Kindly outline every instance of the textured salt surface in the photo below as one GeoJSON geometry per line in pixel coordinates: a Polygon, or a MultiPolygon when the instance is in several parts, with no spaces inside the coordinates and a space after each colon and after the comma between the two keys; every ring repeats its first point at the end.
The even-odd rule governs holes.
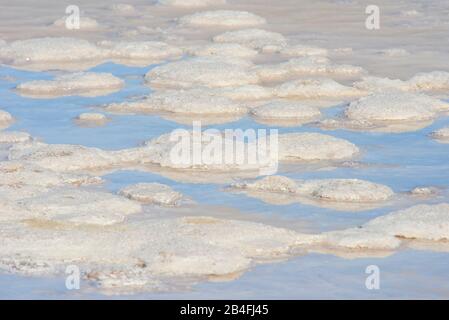
{"type": "Polygon", "coordinates": [[[260,25],[266,23],[265,19],[249,12],[243,11],[218,10],[216,11],[208,11],[200,12],[185,16],[179,19],[179,24],[184,25],[198,27],[223,26],[228,27],[248,27],[260,25]]]}
{"type": "Polygon", "coordinates": [[[171,189],[169,186],[157,183],[141,183],[135,185],[129,186],[121,190],[120,189],[120,194],[133,200],[145,203],[151,203],[163,205],[177,205],[183,197],[181,194],[171,189]]]}

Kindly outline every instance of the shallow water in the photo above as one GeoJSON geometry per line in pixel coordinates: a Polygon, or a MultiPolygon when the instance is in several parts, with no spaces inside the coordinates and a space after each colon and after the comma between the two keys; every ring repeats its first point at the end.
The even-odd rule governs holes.
{"type": "MultiPolygon", "coordinates": [[[[167,184],[203,205],[226,207],[238,210],[237,216],[244,219],[260,221],[301,230],[335,230],[359,225],[379,215],[416,203],[439,203],[447,199],[449,175],[449,144],[438,144],[427,136],[436,128],[449,124],[449,117],[439,119],[429,127],[415,132],[395,134],[358,132],[341,130],[325,131],[310,126],[279,128],[280,133],[310,131],[327,133],[344,138],[356,144],[363,152],[358,160],[362,165],[358,167],[342,167],[325,170],[297,170],[281,167],[282,174],[296,179],[325,178],[358,178],[388,185],[397,193],[405,193],[417,186],[437,186],[445,189],[439,196],[427,200],[406,198],[397,203],[380,208],[361,212],[345,212],[297,203],[281,206],[271,205],[260,200],[224,190],[225,184],[179,182],[155,173],[126,170],[114,172],[104,176],[107,189],[114,192],[127,185],[142,182],[159,182],[167,184]]],[[[383,258],[346,259],[324,254],[310,254],[293,258],[288,261],[256,266],[234,281],[201,283],[184,292],[138,294],[129,296],[113,296],[113,298],[389,298],[449,298],[449,277],[446,272],[449,265],[449,253],[405,249],[383,258]],[[381,289],[370,291],[365,288],[365,268],[372,264],[379,265],[381,272],[381,289]]],[[[151,91],[143,83],[142,77],[151,67],[139,68],[107,63],[91,69],[91,71],[105,71],[125,79],[126,85],[121,91],[102,97],[65,97],[53,99],[34,99],[22,97],[12,90],[18,83],[33,79],[48,79],[52,74],[21,71],[6,67],[0,67],[0,95],[3,109],[11,113],[18,120],[7,130],[23,130],[48,143],[79,144],[111,150],[132,147],[176,128],[187,127],[152,115],[109,115],[111,119],[106,125],[98,127],[79,127],[73,120],[80,112],[101,111],[101,104],[123,101],[132,97],[146,94],[151,91]]],[[[83,287],[80,291],[72,292],[65,289],[63,278],[30,278],[13,275],[0,275],[0,298],[107,298],[93,289],[83,287]]],[[[245,117],[237,121],[221,125],[208,126],[220,129],[229,128],[271,128],[254,122],[251,118],[245,117]]],[[[324,111],[329,115],[338,113],[342,105],[324,111]]]]}

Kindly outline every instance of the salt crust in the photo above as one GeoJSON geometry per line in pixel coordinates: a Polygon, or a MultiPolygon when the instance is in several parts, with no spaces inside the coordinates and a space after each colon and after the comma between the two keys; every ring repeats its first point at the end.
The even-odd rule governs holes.
{"type": "Polygon", "coordinates": [[[321,79],[300,79],[287,82],[280,85],[274,89],[275,95],[284,98],[316,98],[325,97],[329,98],[336,97],[356,97],[361,95],[360,91],[351,87],[342,85],[331,79],[323,78],[321,79]]]}
{"type": "Polygon", "coordinates": [[[431,133],[431,136],[438,141],[440,141],[445,142],[445,141],[449,142],[449,127],[443,127],[431,133]]]}
{"type": "Polygon", "coordinates": [[[258,53],[257,51],[240,44],[236,43],[213,43],[209,44],[203,45],[198,45],[190,47],[186,50],[190,55],[202,57],[219,56],[227,57],[246,58],[251,58],[255,57],[258,53]]]}
{"type": "Polygon", "coordinates": [[[265,19],[249,12],[245,11],[217,10],[215,11],[207,11],[194,13],[190,15],[184,16],[179,19],[179,24],[184,26],[205,27],[213,26],[236,27],[248,27],[260,25],[266,23],[265,19]]]}
{"type": "Polygon", "coordinates": [[[163,5],[178,7],[201,7],[226,4],[226,0],[158,0],[157,3],[163,5]]]}
{"type": "MultiPolygon", "coordinates": [[[[89,30],[96,29],[99,27],[99,23],[94,19],[87,17],[80,17],[79,23],[79,28],[81,31],[85,30],[89,30]]],[[[65,16],[61,18],[54,21],[53,25],[57,27],[62,27],[66,28],[66,21],[70,18],[65,16]]]]}
{"type": "Polygon", "coordinates": [[[257,50],[264,51],[264,48],[276,48],[280,50],[287,45],[287,40],[282,34],[268,31],[260,29],[245,29],[243,30],[231,31],[220,34],[214,37],[212,41],[219,43],[237,43],[248,47],[257,50]]]}
{"type": "Polygon", "coordinates": [[[118,193],[130,199],[138,201],[144,203],[149,203],[161,205],[177,206],[184,196],[180,193],[175,191],[171,188],[169,186],[158,183],[140,183],[138,184],[129,186],[119,191],[121,192],[118,193]]]}
{"type": "Polygon", "coordinates": [[[77,118],[77,120],[81,121],[92,122],[102,122],[107,120],[107,118],[104,114],[98,113],[81,113],[77,118]]]}
{"type": "Polygon", "coordinates": [[[264,104],[256,108],[251,111],[251,115],[257,118],[266,119],[312,119],[320,117],[321,113],[318,107],[311,106],[307,105],[297,102],[278,100],[264,104]]]}

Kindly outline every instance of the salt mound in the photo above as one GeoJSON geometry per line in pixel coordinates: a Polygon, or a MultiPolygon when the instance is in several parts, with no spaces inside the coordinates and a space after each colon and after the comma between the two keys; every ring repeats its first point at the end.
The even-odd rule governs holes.
{"type": "Polygon", "coordinates": [[[13,117],[8,112],[1,110],[0,111],[0,123],[8,123],[13,121],[13,117]]]}
{"type": "Polygon", "coordinates": [[[257,67],[256,71],[261,80],[266,81],[276,81],[288,78],[304,75],[354,75],[362,73],[363,69],[359,67],[350,65],[343,65],[333,64],[328,58],[321,56],[310,56],[306,57],[292,59],[286,62],[282,62],[277,64],[271,64],[261,65],[257,67]]]}
{"type": "Polygon", "coordinates": [[[111,8],[115,13],[127,15],[134,14],[136,13],[136,11],[135,7],[129,4],[120,3],[118,4],[113,4],[111,7],[111,8]]]}
{"type": "Polygon", "coordinates": [[[104,51],[100,49],[96,46],[85,40],[73,38],[48,38],[39,38],[15,41],[5,46],[0,46],[0,59],[7,62],[18,65],[27,63],[50,62],[68,62],[100,59],[104,57],[104,51]]]}
{"type": "Polygon", "coordinates": [[[320,235],[321,240],[323,244],[332,247],[337,248],[339,247],[351,249],[386,250],[390,250],[397,249],[401,245],[401,241],[396,237],[383,233],[371,232],[367,230],[356,228],[346,229],[346,230],[326,232],[320,235]]]}
{"type": "Polygon", "coordinates": [[[181,49],[163,42],[153,41],[143,41],[127,42],[121,41],[119,42],[103,41],[98,44],[99,46],[107,51],[108,56],[114,59],[138,59],[148,61],[148,63],[154,63],[173,58],[179,58],[183,53],[181,49]]]}
{"type": "Polygon", "coordinates": [[[436,241],[444,240],[445,241],[449,240],[449,204],[442,203],[437,205],[419,205],[406,209],[387,214],[374,219],[362,226],[368,230],[393,236],[411,239],[433,240],[436,241]]]}
{"type": "Polygon", "coordinates": [[[141,206],[136,202],[109,193],[97,191],[76,189],[70,188],[71,189],[52,190],[46,194],[40,195],[38,197],[26,199],[19,202],[25,209],[29,211],[34,218],[69,222],[79,224],[89,224],[108,225],[122,222],[129,215],[141,212],[141,206]]]}
{"type": "Polygon", "coordinates": [[[306,195],[323,200],[342,202],[379,202],[388,200],[395,194],[389,187],[367,181],[355,179],[324,179],[322,180],[312,180],[303,182],[298,185],[298,193],[306,195]]]}
{"type": "Polygon", "coordinates": [[[445,127],[431,133],[431,136],[436,139],[442,141],[449,141],[449,127],[445,127]]]}
{"type": "Polygon", "coordinates": [[[359,149],[353,144],[345,140],[318,133],[288,133],[279,135],[279,160],[304,160],[308,161],[319,160],[338,160],[349,159],[355,156],[359,153],[359,149]]]}
{"type": "Polygon", "coordinates": [[[250,71],[248,65],[244,64],[239,60],[202,58],[193,58],[180,61],[172,62],[155,68],[150,71],[144,76],[149,85],[179,88],[186,88],[194,86],[220,87],[233,86],[237,86],[249,84],[256,84],[258,80],[257,76],[250,71]]]}
{"type": "Polygon", "coordinates": [[[258,53],[257,51],[237,43],[214,43],[201,46],[195,46],[187,49],[187,51],[190,55],[202,57],[219,56],[227,57],[246,58],[251,58],[255,57],[258,53]]]}
{"type": "Polygon", "coordinates": [[[288,46],[284,48],[279,52],[282,54],[288,56],[296,57],[315,56],[327,56],[328,54],[328,50],[323,48],[309,46],[301,45],[295,45],[291,46],[288,46]]]}
{"type": "Polygon", "coordinates": [[[273,192],[292,193],[297,193],[297,185],[295,181],[287,177],[281,176],[268,176],[251,183],[247,182],[239,183],[235,183],[231,185],[232,188],[252,190],[261,191],[273,192]]]}
{"type": "Polygon", "coordinates": [[[273,97],[273,90],[270,88],[257,85],[242,85],[244,86],[220,88],[216,90],[217,94],[231,99],[235,101],[244,101],[265,100],[273,97]]]}
{"type": "Polygon", "coordinates": [[[270,48],[274,48],[281,49],[286,46],[287,42],[286,38],[282,34],[263,30],[261,29],[243,29],[245,30],[231,31],[218,35],[213,38],[213,41],[219,43],[237,43],[242,45],[247,46],[253,49],[264,51],[270,48]]]}
{"type": "Polygon", "coordinates": [[[42,96],[46,97],[51,96],[65,96],[72,95],[91,96],[108,94],[118,90],[124,86],[124,81],[108,73],[80,72],[78,73],[69,74],[58,76],[53,80],[36,80],[22,83],[17,86],[17,90],[23,95],[42,96]]]}
{"type": "Polygon", "coordinates": [[[449,110],[449,104],[445,102],[424,95],[400,92],[386,92],[384,93],[377,93],[360,99],[351,103],[345,111],[345,116],[350,119],[355,120],[378,121],[399,121],[406,120],[410,121],[427,120],[435,118],[438,111],[449,110]]]}
{"type": "MultiPolygon", "coordinates": [[[[99,26],[98,22],[94,19],[87,17],[80,17],[79,24],[80,30],[86,29],[89,30],[93,29],[97,29],[99,26]]],[[[53,24],[54,26],[59,27],[66,27],[66,21],[70,18],[66,16],[56,20],[53,24]]]]}
{"type": "Polygon", "coordinates": [[[0,143],[8,144],[21,143],[27,142],[31,141],[31,137],[28,133],[24,132],[6,131],[0,131],[0,143]]]}
{"type": "Polygon", "coordinates": [[[134,102],[114,104],[108,106],[106,110],[116,112],[166,112],[184,114],[202,114],[206,115],[221,114],[241,114],[246,113],[247,109],[245,106],[228,98],[218,95],[213,90],[197,88],[199,89],[157,91],[143,100],[134,102]]]}
{"type": "Polygon", "coordinates": [[[275,90],[275,94],[280,97],[287,98],[293,97],[308,98],[331,97],[348,97],[360,95],[360,92],[356,89],[342,85],[331,79],[300,79],[287,82],[276,87],[275,90]]]}
{"type": "Polygon", "coordinates": [[[120,194],[130,199],[145,203],[151,203],[159,205],[171,205],[169,206],[177,205],[184,196],[180,193],[175,191],[171,188],[169,186],[157,183],[140,183],[135,185],[129,186],[121,190],[120,189],[120,194]]]}
{"type": "Polygon", "coordinates": [[[388,48],[390,49],[386,49],[379,51],[379,54],[389,57],[402,57],[406,56],[410,54],[407,50],[400,48],[388,48]]]}
{"type": "Polygon", "coordinates": [[[226,4],[226,0],[158,0],[157,3],[164,5],[179,7],[200,7],[217,5],[221,5],[226,4]]]}
{"type": "Polygon", "coordinates": [[[77,118],[77,120],[81,121],[92,122],[103,122],[107,120],[106,116],[104,114],[96,113],[81,113],[77,118]]]}
{"type": "Polygon", "coordinates": [[[219,10],[214,11],[209,11],[199,12],[179,18],[179,22],[181,25],[185,25],[198,27],[211,26],[238,27],[247,27],[260,25],[266,23],[265,19],[249,12],[243,11],[219,10]]]}
{"type": "Polygon", "coordinates": [[[257,107],[250,112],[254,117],[264,119],[310,119],[310,120],[315,118],[320,117],[321,113],[319,108],[302,104],[300,103],[288,101],[283,101],[279,100],[265,104],[261,106],[257,107]]]}

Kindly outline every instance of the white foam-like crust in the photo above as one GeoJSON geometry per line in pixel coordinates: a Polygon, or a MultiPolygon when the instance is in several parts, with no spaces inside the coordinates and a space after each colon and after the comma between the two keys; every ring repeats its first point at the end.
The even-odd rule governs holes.
{"type": "Polygon", "coordinates": [[[254,49],[264,51],[264,48],[274,47],[280,50],[287,45],[287,41],[285,37],[280,33],[272,32],[260,29],[245,29],[243,30],[231,31],[220,34],[214,37],[212,41],[219,43],[237,43],[248,47],[254,49]]]}
{"type": "Polygon", "coordinates": [[[17,86],[18,92],[25,95],[48,96],[86,95],[107,94],[118,90],[123,87],[124,81],[116,77],[109,73],[79,72],[78,73],[66,74],[59,76],[52,80],[35,80],[22,83],[17,86]]]}
{"type": "Polygon", "coordinates": [[[408,80],[393,79],[376,77],[373,76],[365,77],[360,81],[354,83],[354,86],[362,90],[373,92],[390,90],[394,89],[403,91],[418,92],[425,92],[440,91],[449,89],[449,72],[441,71],[432,71],[434,72],[419,73],[408,80]]]}
{"type": "Polygon", "coordinates": [[[419,205],[387,214],[374,219],[365,224],[364,227],[369,230],[393,236],[414,239],[418,239],[438,241],[443,240],[449,240],[449,204],[444,203],[436,205],[419,205]]]}
{"type": "Polygon", "coordinates": [[[186,50],[188,54],[195,56],[203,57],[220,56],[226,57],[247,58],[251,58],[255,57],[258,53],[256,50],[252,49],[240,44],[236,43],[213,43],[209,44],[203,45],[198,45],[191,47],[186,50]]]}
{"type": "Polygon", "coordinates": [[[331,79],[323,78],[325,79],[300,79],[287,82],[277,86],[274,90],[276,95],[283,98],[289,98],[293,97],[302,98],[318,98],[322,97],[329,98],[349,97],[360,96],[360,91],[351,87],[345,86],[331,79]]]}
{"type": "Polygon", "coordinates": [[[197,88],[186,90],[178,90],[156,91],[151,95],[140,101],[119,103],[109,105],[106,110],[114,112],[165,112],[181,114],[201,114],[205,115],[226,114],[243,114],[247,112],[247,107],[240,103],[219,95],[213,90],[206,88],[197,88]]]}
{"type": "Polygon", "coordinates": [[[182,49],[168,44],[164,42],[156,41],[140,41],[128,42],[122,41],[116,42],[106,41],[102,41],[97,44],[107,51],[108,58],[117,59],[132,59],[149,61],[147,63],[154,63],[166,60],[180,57],[183,53],[182,49]]]}
{"type": "Polygon", "coordinates": [[[303,104],[300,102],[278,100],[260,106],[253,109],[251,113],[254,117],[264,119],[312,119],[320,117],[321,113],[319,108],[303,104]]]}
{"type": "Polygon", "coordinates": [[[279,135],[279,160],[302,160],[306,161],[323,160],[341,160],[353,158],[359,153],[358,147],[346,140],[319,133],[288,133],[279,135]]]}
{"type": "Polygon", "coordinates": [[[163,5],[178,7],[201,7],[218,5],[222,5],[226,4],[226,0],[158,0],[157,3],[163,5]]]}
{"type": "Polygon", "coordinates": [[[327,56],[328,54],[328,50],[324,48],[310,46],[302,45],[288,45],[288,46],[284,48],[279,52],[282,54],[288,56],[295,57],[316,56],[327,56]]]}
{"type": "Polygon", "coordinates": [[[261,25],[266,23],[265,19],[252,13],[245,11],[219,10],[214,11],[209,11],[199,12],[184,16],[179,19],[179,24],[188,26],[201,27],[217,26],[230,27],[248,27],[261,25]]]}
{"type": "Polygon", "coordinates": [[[104,114],[98,113],[81,113],[77,118],[77,120],[81,121],[92,122],[102,122],[107,120],[107,118],[104,114]]]}
{"type": "Polygon", "coordinates": [[[322,200],[341,202],[381,202],[390,199],[395,193],[387,186],[363,180],[355,179],[323,179],[321,180],[311,180],[302,182],[298,184],[297,193],[307,195],[322,200]]]}
{"type": "Polygon", "coordinates": [[[444,127],[437,130],[431,133],[431,136],[436,139],[439,140],[445,140],[449,141],[449,125],[448,127],[444,127]]]}
{"type": "Polygon", "coordinates": [[[449,104],[440,100],[420,94],[408,93],[395,91],[393,92],[388,92],[376,93],[353,102],[347,107],[344,113],[347,118],[353,120],[380,121],[399,121],[403,120],[414,121],[418,121],[427,120],[435,118],[438,112],[449,109],[449,104]]]}
{"type": "Polygon", "coordinates": [[[31,141],[32,137],[27,133],[26,132],[6,131],[0,131],[0,144],[4,143],[7,144],[20,143],[27,142],[31,141]]]}
{"type": "Polygon", "coordinates": [[[160,205],[167,205],[171,206],[178,205],[183,198],[182,194],[173,190],[172,188],[166,185],[158,183],[140,183],[135,185],[127,186],[118,193],[130,199],[138,201],[144,203],[150,203],[160,205]]]}
{"type": "MultiPolygon", "coordinates": [[[[79,28],[80,30],[87,29],[87,30],[96,29],[99,27],[99,24],[95,19],[88,17],[81,16],[79,20],[79,28]]],[[[54,21],[53,25],[57,27],[66,27],[66,20],[71,18],[67,16],[65,16],[61,18],[54,21]]]]}
{"type": "Polygon", "coordinates": [[[256,74],[252,73],[250,69],[252,65],[237,59],[202,58],[193,58],[169,63],[157,67],[149,71],[145,76],[147,83],[152,86],[178,88],[187,88],[195,86],[219,87],[238,86],[250,84],[256,84],[259,80],[256,74]]]}
{"type": "Polygon", "coordinates": [[[258,75],[262,81],[277,81],[298,76],[311,75],[356,75],[362,73],[363,69],[359,67],[350,65],[340,65],[332,63],[327,57],[319,56],[310,56],[306,57],[292,59],[286,62],[282,62],[277,64],[273,64],[259,65],[256,69],[258,75]]]}

